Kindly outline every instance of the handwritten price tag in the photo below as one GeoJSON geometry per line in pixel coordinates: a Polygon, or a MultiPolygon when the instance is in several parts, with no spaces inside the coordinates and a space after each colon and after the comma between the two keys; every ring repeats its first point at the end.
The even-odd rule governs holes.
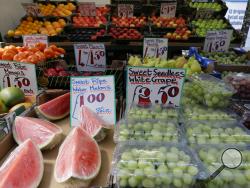
{"type": "Polygon", "coordinates": [[[94,2],[79,2],[78,5],[78,9],[81,15],[84,16],[92,16],[92,17],[96,16],[96,6],[94,2]]]}
{"type": "Polygon", "coordinates": [[[107,125],[115,125],[116,121],[116,114],[115,95],[114,76],[96,76],[94,77],[71,77],[71,116],[70,114],[71,122],[71,126],[75,126],[79,125],[80,119],[80,112],[81,106],[86,106],[94,112],[100,117],[104,120],[107,125]]]}
{"type": "Polygon", "coordinates": [[[25,95],[29,96],[33,95],[36,95],[38,91],[37,86],[37,81],[36,74],[35,65],[31,64],[21,63],[10,61],[0,61],[0,83],[2,88],[14,86],[14,87],[18,87],[24,91],[25,95]]]}
{"type": "Polygon", "coordinates": [[[168,45],[168,39],[164,38],[144,38],[143,53],[143,57],[160,57],[162,59],[167,59],[168,45]]]}
{"type": "Polygon", "coordinates": [[[118,4],[118,17],[133,17],[134,7],[134,5],[132,4],[118,4]]]}
{"type": "Polygon", "coordinates": [[[180,107],[180,99],[182,91],[182,87],[184,83],[185,75],[185,69],[165,69],[155,68],[133,67],[128,67],[127,74],[127,89],[128,87],[127,96],[127,107],[129,108],[133,105],[141,106],[145,107],[149,107],[154,104],[162,104],[160,105],[165,106],[180,107]]]}
{"type": "Polygon", "coordinates": [[[48,45],[48,36],[46,35],[23,35],[23,45],[29,47],[33,47],[38,43],[42,43],[46,44],[47,47],[48,45]]]}
{"type": "Polygon", "coordinates": [[[104,44],[98,43],[84,43],[80,44],[75,44],[74,47],[75,55],[77,70],[80,71],[105,71],[106,67],[106,55],[105,48],[104,44]]]}
{"type": "Polygon", "coordinates": [[[162,3],[161,6],[160,16],[163,17],[171,18],[175,17],[177,4],[178,3],[174,2],[172,3],[162,3]]]}
{"type": "Polygon", "coordinates": [[[40,10],[37,4],[35,3],[22,3],[22,5],[25,10],[27,15],[30,16],[35,16],[35,17],[40,15],[40,10]]]}
{"type": "Polygon", "coordinates": [[[234,31],[230,30],[220,30],[216,31],[208,31],[206,37],[203,50],[207,52],[224,52],[228,51],[229,46],[230,44],[232,33],[234,31]]]}

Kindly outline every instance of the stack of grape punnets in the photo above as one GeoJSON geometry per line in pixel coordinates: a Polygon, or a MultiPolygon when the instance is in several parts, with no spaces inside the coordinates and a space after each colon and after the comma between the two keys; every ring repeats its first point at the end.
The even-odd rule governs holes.
{"type": "MultiPolygon", "coordinates": [[[[241,166],[236,169],[225,169],[214,179],[208,182],[206,186],[208,188],[213,188],[217,187],[224,188],[246,188],[250,187],[250,150],[245,147],[238,147],[242,154],[242,162],[241,166]]],[[[203,145],[195,148],[201,161],[203,162],[203,166],[205,166],[209,174],[211,174],[217,170],[222,164],[221,163],[221,156],[224,151],[229,147],[233,147],[234,148],[236,146],[223,146],[207,145],[203,145]]]]}
{"type": "Polygon", "coordinates": [[[237,122],[235,120],[227,121],[208,120],[204,121],[188,121],[185,125],[187,139],[189,143],[189,144],[193,145],[202,144],[233,144],[236,146],[244,146],[250,143],[250,138],[249,131],[245,128],[242,126],[237,126],[237,122]]]}
{"type": "Polygon", "coordinates": [[[228,107],[230,98],[232,97],[234,90],[229,87],[222,81],[212,76],[204,74],[200,74],[202,75],[192,77],[187,85],[184,90],[186,96],[189,96],[194,100],[209,107],[218,108],[224,108],[228,107]]]}
{"type": "Polygon", "coordinates": [[[138,141],[159,142],[170,142],[177,143],[180,138],[179,134],[179,130],[177,121],[159,121],[153,120],[149,121],[141,122],[142,121],[130,123],[130,121],[123,121],[118,124],[115,131],[114,140],[116,143],[126,141],[138,141]]]}
{"type": "Polygon", "coordinates": [[[196,179],[200,178],[203,175],[200,166],[196,160],[195,162],[192,152],[186,148],[178,145],[173,144],[163,145],[140,145],[135,143],[133,144],[119,144],[116,149],[115,153],[114,160],[113,174],[116,174],[117,180],[119,183],[119,187],[140,187],[151,188],[155,187],[159,188],[176,187],[188,187],[193,185],[196,183],[196,179]]]}
{"type": "Polygon", "coordinates": [[[228,112],[218,109],[209,108],[204,106],[198,105],[195,105],[186,107],[183,108],[183,115],[182,119],[184,119],[184,121],[191,120],[214,120],[221,121],[221,120],[225,121],[229,120],[233,120],[237,117],[235,115],[231,114],[228,112]]]}

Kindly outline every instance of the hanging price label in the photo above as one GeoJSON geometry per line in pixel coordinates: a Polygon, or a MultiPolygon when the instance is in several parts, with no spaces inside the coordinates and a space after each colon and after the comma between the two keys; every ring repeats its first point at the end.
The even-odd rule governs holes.
{"type": "Polygon", "coordinates": [[[160,16],[163,17],[171,18],[175,17],[177,4],[176,2],[172,2],[170,3],[162,3],[161,6],[160,16]]]}
{"type": "Polygon", "coordinates": [[[75,57],[77,69],[79,71],[105,71],[106,67],[106,55],[105,48],[104,44],[98,43],[84,43],[80,44],[76,44],[74,45],[75,57]]]}
{"type": "Polygon", "coordinates": [[[71,116],[70,114],[71,122],[71,126],[77,126],[81,120],[80,117],[81,107],[86,106],[99,116],[107,125],[115,125],[116,121],[116,114],[115,95],[114,76],[97,76],[93,77],[71,77],[71,116]]]}
{"type": "Polygon", "coordinates": [[[29,96],[36,95],[38,91],[37,86],[37,82],[35,65],[31,64],[14,62],[12,61],[0,61],[0,78],[1,88],[9,87],[14,86],[14,87],[18,87],[23,90],[25,95],[29,96]]]}
{"type": "Polygon", "coordinates": [[[166,106],[179,107],[180,103],[180,99],[183,85],[185,77],[185,69],[165,69],[155,68],[133,67],[128,67],[127,74],[127,107],[129,108],[133,105],[141,106],[145,107],[149,107],[154,104],[160,104],[166,106]]]}
{"type": "Polygon", "coordinates": [[[134,7],[134,5],[132,4],[118,4],[118,17],[133,17],[134,7]]]}
{"type": "Polygon", "coordinates": [[[41,43],[46,44],[47,47],[48,45],[48,36],[46,35],[42,35],[36,34],[38,35],[23,35],[23,45],[29,47],[34,47],[37,43],[41,43]]]}
{"type": "Polygon", "coordinates": [[[94,2],[79,2],[78,5],[78,10],[82,16],[92,16],[92,17],[96,16],[96,6],[94,2]]]}
{"type": "Polygon", "coordinates": [[[22,5],[25,10],[27,15],[29,16],[33,16],[35,17],[40,15],[40,10],[37,4],[35,3],[22,3],[22,5]]]}
{"type": "Polygon", "coordinates": [[[156,58],[160,57],[162,59],[167,59],[168,45],[168,39],[164,38],[144,38],[143,51],[143,57],[156,57],[156,58]]]}
{"type": "Polygon", "coordinates": [[[206,37],[203,50],[207,52],[224,52],[228,51],[228,50],[230,43],[232,35],[233,30],[218,30],[216,31],[208,31],[206,37]]]}
{"type": "Polygon", "coordinates": [[[205,19],[212,18],[214,13],[214,10],[212,9],[197,9],[197,10],[196,14],[195,19],[205,19]]]}

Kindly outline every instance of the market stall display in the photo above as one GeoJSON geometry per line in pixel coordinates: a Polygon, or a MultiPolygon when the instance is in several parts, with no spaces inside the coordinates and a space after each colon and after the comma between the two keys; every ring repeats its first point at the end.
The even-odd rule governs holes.
{"type": "MultiPolygon", "coordinates": [[[[15,80],[15,87],[3,87],[0,91],[0,187],[7,187],[14,182],[18,183],[16,187],[62,188],[66,186],[81,187],[106,187],[128,188],[137,187],[144,188],[169,187],[173,188],[188,187],[248,187],[249,173],[248,163],[250,142],[249,121],[250,117],[249,96],[249,74],[231,73],[240,71],[249,72],[249,54],[241,50],[220,48],[203,49],[187,48],[194,46],[202,47],[208,31],[216,31],[225,29],[234,30],[230,42],[238,45],[241,37],[224,17],[227,9],[224,2],[217,0],[213,2],[198,2],[178,0],[176,6],[166,1],[139,1],[111,1],[111,5],[95,5],[95,3],[63,2],[35,2],[32,6],[38,7],[40,12],[30,17],[30,12],[20,20],[20,24],[6,34],[5,39],[12,44],[3,44],[0,49],[0,66],[9,75],[19,75],[23,72],[7,72],[4,68],[10,64],[33,65],[39,88],[36,102],[19,89],[21,83],[15,80]],[[243,155],[242,162],[236,169],[225,168],[214,178],[214,173],[223,166],[222,156],[227,148],[235,148],[243,155]],[[23,39],[22,35],[37,35],[38,33],[49,37],[45,43],[40,42],[30,47],[20,44],[23,39]],[[114,75],[115,86],[106,85],[107,80],[103,79],[106,75],[114,75]],[[164,40],[163,46],[147,42],[145,38],[164,40]],[[232,72],[215,72],[219,66],[230,66],[232,72]],[[138,103],[128,104],[129,97],[138,95],[138,103]],[[103,116],[114,114],[111,124],[105,122],[103,116]],[[128,90],[129,84],[138,85],[139,90],[128,90]],[[87,62],[94,66],[93,70],[86,70],[87,62]],[[184,81],[183,89],[177,81],[181,77],[184,81]],[[131,71],[131,75],[126,78],[126,71],[131,71]],[[104,66],[101,70],[97,68],[100,64],[104,66]],[[115,101],[109,108],[110,100],[115,101]],[[111,99],[107,92],[113,93],[111,99]],[[181,98],[175,97],[177,92],[181,98]],[[174,14],[168,14],[174,9],[174,14]],[[76,83],[72,89],[72,82],[76,83]],[[164,86],[159,89],[158,84],[164,86]],[[134,79],[133,83],[127,80],[134,79]],[[83,48],[84,43],[89,43],[83,48]],[[127,10],[132,7],[133,11],[127,10]],[[87,87],[90,91],[86,92],[87,87]]],[[[210,45],[222,45],[228,41],[223,42],[212,40],[210,45]]],[[[20,65],[15,69],[22,69],[20,65]]]]}

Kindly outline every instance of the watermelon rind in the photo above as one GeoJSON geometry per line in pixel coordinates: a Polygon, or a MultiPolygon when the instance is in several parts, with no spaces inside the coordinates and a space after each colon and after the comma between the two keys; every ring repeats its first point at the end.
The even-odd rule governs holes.
{"type": "MultiPolygon", "coordinates": [[[[38,145],[39,149],[44,150],[50,150],[52,149],[60,143],[63,137],[63,130],[59,127],[57,125],[53,125],[56,127],[61,131],[59,132],[54,134],[54,136],[47,140],[45,143],[41,144],[38,145]]],[[[19,140],[16,132],[15,125],[15,121],[14,121],[12,129],[14,139],[18,145],[22,144],[23,142],[19,140]]]]}
{"type": "Polygon", "coordinates": [[[47,102],[35,107],[35,111],[38,117],[42,119],[45,119],[53,121],[62,119],[69,115],[70,111],[70,100],[69,102],[70,93],[65,93],[67,94],[62,95],[51,100],[47,102]],[[66,104],[69,106],[65,109],[67,110],[59,115],[55,116],[49,114],[48,110],[47,112],[42,109],[45,105],[48,105],[53,108],[56,109],[60,109],[61,106],[62,108],[62,104],[66,104]],[[55,103],[56,100],[57,102],[56,108],[54,107],[56,106],[52,103],[55,103]],[[65,101],[65,100],[68,96],[68,101],[65,101]],[[59,104],[58,101],[61,100],[61,101],[59,104]]]}
{"type": "Polygon", "coordinates": [[[98,174],[100,170],[101,166],[101,153],[98,145],[95,139],[94,140],[86,131],[79,127],[75,127],[69,134],[61,145],[59,149],[58,155],[56,161],[55,167],[54,170],[54,176],[57,182],[59,183],[76,184],[84,187],[90,183],[92,179],[94,179],[98,174]],[[68,174],[68,177],[60,178],[58,177],[56,172],[56,168],[58,164],[58,159],[60,155],[60,153],[64,153],[62,151],[67,143],[74,135],[76,131],[78,131],[79,130],[80,130],[86,133],[85,134],[89,136],[89,139],[92,139],[92,140],[98,149],[98,155],[100,156],[100,160],[98,161],[98,165],[96,169],[95,168],[95,173],[94,173],[90,176],[81,176],[73,172],[70,174],[68,174]]]}
{"type": "MultiPolygon", "coordinates": [[[[31,142],[36,150],[37,154],[38,152],[39,159],[34,161],[39,161],[40,163],[39,167],[40,166],[41,167],[40,172],[38,176],[36,181],[30,186],[24,188],[37,188],[39,185],[42,179],[44,170],[43,158],[42,154],[40,150],[37,146],[37,145],[33,143],[30,139],[28,139],[12,151],[8,157],[5,161],[0,168],[0,173],[2,168],[3,170],[9,163],[11,164],[15,159],[19,152],[20,151],[30,142],[31,142]]],[[[15,173],[23,173],[19,171],[15,173]]],[[[20,181],[22,181],[21,179],[20,181]]],[[[18,188],[20,188],[19,186],[18,188]]]]}
{"type": "Polygon", "coordinates": [[[42,111],[39,107],[38,105],[36,108],[35,106],[35,111],[38,117],[42,119],[45,119],[53,121],[59,120],[64,118],[69,115],[70,111],[68,111],[65,113],[59,116],[55,117],[56,116],[51,116],[42,111]]]}

